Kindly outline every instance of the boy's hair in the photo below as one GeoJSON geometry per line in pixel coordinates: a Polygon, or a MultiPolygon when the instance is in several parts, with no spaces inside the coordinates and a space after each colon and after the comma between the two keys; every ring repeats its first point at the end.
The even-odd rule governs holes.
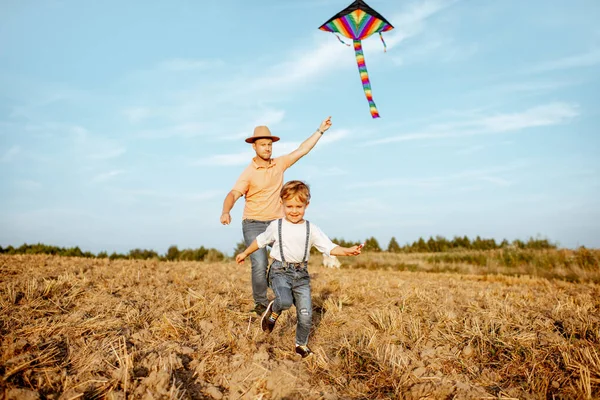
{"type": "Polygon", "coordinates": [[[280,196],[282,200],[289,200],[297,197],[300,201],[304,203],[308,203],[311,197],[310,190],[309,186],[302,181],[294,180],[295,181],[290,181],[285,184],[280,192],[280,196]]]}

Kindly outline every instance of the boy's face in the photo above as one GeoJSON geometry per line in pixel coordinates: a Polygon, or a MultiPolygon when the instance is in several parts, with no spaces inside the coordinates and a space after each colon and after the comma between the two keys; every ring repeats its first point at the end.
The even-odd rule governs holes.
{"type": "Polygon", "coordinates": [[[266,161],[269,160],[272,154],[272,140],[264,138],[263,139],[259,139],[255,141],[252,145],[258,157],[266,161]]]}
{"type": "Polygon", "coordinates": [[[297,197],[289,199],[283,199],[283,205],[285,218],[290,222],[295,224],[302,222],[307,207],[310,202],[303,202],[297,197]]]}

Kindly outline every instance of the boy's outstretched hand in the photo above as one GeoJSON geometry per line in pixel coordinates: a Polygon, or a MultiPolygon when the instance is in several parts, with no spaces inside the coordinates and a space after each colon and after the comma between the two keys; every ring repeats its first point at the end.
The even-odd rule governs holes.
{"type": "Polygon", "coordinates": [[[336,246],[335,248],[331,250],[330,254],[333,256],[356,256],[360,254],[361,254],[361,250],[364,245],[357,245],[350,247],[346,247],[336,246]]]}
{"type": "Polygon", "coordinates": [[[351,256],[356,256],[360,254],[363,246],[361,245],[356,245],[346,249],[346,255],[351,256]]]}
{"type": "Polygon", "coordinates": [[[241,253],[236,256],[236,260],[237,264],[243,264],[246,257],[248,257],[243,253],[241,253]]]}

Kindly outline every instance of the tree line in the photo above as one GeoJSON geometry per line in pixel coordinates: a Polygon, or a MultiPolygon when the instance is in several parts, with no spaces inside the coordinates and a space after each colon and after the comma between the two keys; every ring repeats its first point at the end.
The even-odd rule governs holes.
{"type": "Polygon", "coordinates": [[[175,245],[170,246],[165,254],[160,254],[153,250],[136,248],[125,254],[114,252],[109,255],[105,250],[96,254],[89,251],[82,251],[78,246],[69,248],[47,245],[39,243],[37,244],[24,244],[18,247],[9,246],[4,248],[0,245],[0,254],[46,254],[73,257],[96,258],[107,258],[111,260],[120,259],[130,259],[137,260],[156,259],[164,261],[203,261],[212,262],[224,260],[227,256],[217,249],[201,247],[196,249],[185,249],[181,250],[175,245]]]}
{"type": "MultiPolygon", "coordinates": [[[[395,237],[391,238],[386,248],[382,248],[375,237],[370,237],[365,240],[364,252],[380,252],[385,251],[395,253],[431,253],[446,252],[454,250],[477,250],[481,251],[507,248],[528,249],[556,249],[557,245],[546,239],[530,238],[526,241],[517,239],[510,242],[505,239],[498,243],[495,239],[483,239],[479,236],[472,240],[465,236],[461,237],[456,236],[452,239],[447,239],[441,235],[426,240],[421,237],[417,241],[400,246],[395,237]]],[[[176,245],[170,246],[165,254],[160,254],[153,250],[136,248],[124,254],[114,252],[110,254],[104,251],[95,254],[89,251],[82,251],[78,246],[69,248],[39,244],[24,244],[18,247],[9,246],[4,248],[0,245],[0,254],[44,254],[75,257],[119,259],[132,259],[136,260],[155,259],[166,261],[203,261],[212,262],[221,261],[227,258],[225,254],[214,248],[206,248],[202,246],[196,249],[189,248],[180,250],[176,245]]],[[[343,239],[333,238],[333,242],[345,248],[364,243],[360,241],[347,241],[343,239]]],[[[243,242],[238,242],[234,250],[233,257],[247,248],[243,242]]],[[[312,247],[311,254],[315,254],[319,251],[312,247]]]]}
{"type": "MultiPolygon", "coordinates": [[[[446,252],[454,250],[477,250],[481,251],[492,250],[507,248],[530,249],[556,249],[558,246],[547,239],[530,238],[526,241],[516,239],[511,242],[505,239],[498,243],[494,238],[486,239],[479,236],[472,240],[465,236],[456,236],[451,240],[439,235],[426,240],[421,237],[416,241],[400,246],[395,237],[391,238],[384,251],[375,237],[370,237],[364,241],[364,251],[379,252],[385,251],[395,253],[413,253],[446,252]]],[[[333,238],[332,241],[337,244],[344,247],[349,247],[360,244],[361,242],[354,242],[341,239],[333,238]]]]}

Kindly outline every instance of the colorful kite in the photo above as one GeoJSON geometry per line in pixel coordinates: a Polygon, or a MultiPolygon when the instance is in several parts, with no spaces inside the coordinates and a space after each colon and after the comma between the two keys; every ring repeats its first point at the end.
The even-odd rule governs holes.
{"type": "MultiPolygon", "coordinates": [[[[355,53],[364,91],[370,106],[370,111],[373,118],[378,118],[379,114],[372,97],[371,88],[362,48],[361,40],[365,39],[375,33],[379,33],[385,49],[385,42],[380,32],[390,31],[394,28],[386,19],[368,5],[362,0],[356,0],[346,8],[323,24],[319,29],[325,31],[342,34],[348,38],[353,40],[355,53]]],[[[338,35],[338,39],[343,43],[338,35]]]]}

